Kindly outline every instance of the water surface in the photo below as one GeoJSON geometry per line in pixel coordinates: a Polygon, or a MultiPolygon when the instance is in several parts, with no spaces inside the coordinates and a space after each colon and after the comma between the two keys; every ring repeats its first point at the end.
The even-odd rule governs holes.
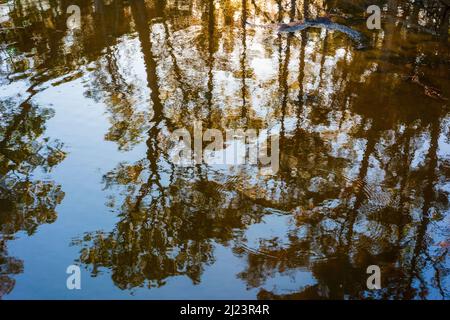
{"type": "Polygon", "coordinates": [[[367,30],[364,12],[368,5],[363,1],[200,0],[154,1],[135,0],[17,1],[0,3],[0,297],[7,299],[94,299],[99,298],[148,299],[363,299],[445,299],[449,298],[450,190],[450,61],[447,34],[442,35],[442,24],[431,23],[437,13],[401,0],[379,3],[383,9],[382,30],[367,30]],[[200,120],[204,128],[252,128],[278,135],[280,140],[280,168],[275,175],[262,175],[259,165],[213,166],[205,163],[183,168],[170,161],[173,147],[165,138],[178,127],[192,130],[193,123],[200,120]],[[333,12],[333,19],[363,33],[369,47],[360,51],[348,37],[338,32],[315,29],[288,34],[249,25],[292,21],[321,16],[333,12]],[[66,267],[79,264],[82,271],[82,290],[66,289],[66,267]],[[382,290],[367,290],[367,266],[378,265],[382,271],[382,290]],[[72,3],[81,7],[81,30],[68,30],[66,8],[72,3]]]}

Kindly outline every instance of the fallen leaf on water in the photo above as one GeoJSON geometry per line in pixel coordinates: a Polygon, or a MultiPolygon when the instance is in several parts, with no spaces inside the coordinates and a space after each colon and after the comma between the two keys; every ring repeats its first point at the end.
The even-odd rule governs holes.
{"type": "Polygon", "coordinates": [[[441,241],[441,242],[437,244],[442,248],[448,248],[450,247],[450,243],[445,241],[441,241]]]}

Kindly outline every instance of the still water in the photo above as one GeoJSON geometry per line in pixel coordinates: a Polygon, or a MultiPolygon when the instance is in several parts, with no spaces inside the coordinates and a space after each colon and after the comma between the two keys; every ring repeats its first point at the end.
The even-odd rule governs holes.
{"type": "Polygon", "coordinates": [[[448,23],[438,21],[442,11],[439,6],[422,7],[409,1],[391,0],[382,3],[382,30],[367,30],[365,11],[368,5],[365,1],[264,0],[111,0],[43,1],[7,0],[0,5],[0,299],[93,299],[97,298],[150,299],[241,298],[258,299],[449,299],[450,195],[450,58],[448,46],[448,23]],[[262,174],[259,165],[220,166],[203,163],[186,167],[173,164],[170,155],[175,147],[164,138],[179,127],[191,130],[195,121],[224,132],[227,128],[258,129],[279,136],[279,170],[274,174],[262,174]],[[345,34],[320,28],[290,33],[277,33],[275,29],[256,26],[318,17],[331,12],[333,20],[363,33],[368,47],[360,51],[345,34]],[[73,3],[81,7],[81,30],[68,30],[66,8],[73,3]],[[81,266],[81,290],[66,289],[67,269],[71,265],[81,266]],[[381,270],[381,290],[367,289],[367,266],[376,264],[381,270]]]}

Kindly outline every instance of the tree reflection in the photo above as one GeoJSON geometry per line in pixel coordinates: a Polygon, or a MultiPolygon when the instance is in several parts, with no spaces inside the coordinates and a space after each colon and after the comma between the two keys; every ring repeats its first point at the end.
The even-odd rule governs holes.
{"type": "MultiPolygon", "coordinates": [[[[177,20],[168,22],[168,8],[160,4],[155,10],[147,10],[143,1],[135,1],[131,7],[144,59],[153,117],[147,136],[147,157],[132,165],[124,163],[105,176],[106,187],[121,185],[125,188],[123,204],[118,208],[121,219],[112,233],[85,234],[80,261],[91,266],[94,275],[103,267],[111,269],[114,282],[121,288],[162,286],[170,276],[184,275],[199,284],[204,267],[214,262],[214,243],[233,244],[235,253],[247,259],[249,267],[238,276],[252,287],[261,287],[259,298],[407,298],[426,297],[428,289],[434,287],[445,297],[446,260],[444,251],[435,247],[435,239],[426,241],[431,211],[448,212],[447,194],[436,182],[437,162],[436,143],[444,113],[425,116],[421,108],[409,109],[397,91],[410,90],[409,84],[391,75],[398,70],[389,61],[396,58],[390,51],[399,39],[392,36],[393,29],[386,36],[385,55],[369,61],[364,53],[353,52],[349,45],[337,46],[340,40],[328,34],[322,39],[304,32],[298,36],[278,36],[272,47],[266,43],[265,48],[278,59],[278,85],[271,80],[262,83],[265,92],[281,98],[262,100],[274,109],[268,115],[271,122],[280,122],[282,168],[276,178],[248,185],[249,174],[241,171],[238,177],[225,176],[204,165],[187,170],[174,167],[167,158],[168,151],[157,139],[169,129],[186,126],[186,120],[171,114],[173,108],[188,118],[202,118],[210,124],[226,126],[231,123],[252,124],[265,121],[251,112],[253,97],[249,94],[258,79],[248,62],[248,39],[259,36],[257,30],[249,31],[245,21],[250,10],[246,0],[241,5],[240,41],[215,36],[217,26],[228,27],[217,22],[212,2],[204,2],[202,26],[194,46],[204,60],[203,69],[193,69],[205,75],[205,85],[194,75],[188,85],[183,74],[188,71],[184,56],[176,53],[173,30],[177,20]],[[260,247],[242,251],[246,228],[261,220],[267,207],[290,213],[295,223],[287,244],[282,245],[261,235],[260,247]],[[318,283],[293,294],[281,295],[263,289],[265,281],[277,272],[282,274],[303,267],[309,268],[318,283]],[[232,70],[241,85],[236,87],[236,97],[213,95],[227,85],[214,78],[215,69],[232,70]],[[375,294],[365,288],[366,269],[369,264],[382,265],[386,287],[375,294]],[[423,166],[412,166],[412,154],[418,150],[419,137],[430,131],[430,147],[423,166]],[[239,48],[239,69],[235,71],[232,62],[218,66],[222,54],[218,49],[222,43],[233,43],[226,55],[239,48]],[[168,46],[170,65],[166,71],[166,58],[151,42],[158,30],[163,30],[161,46],[168,46]],[[347,142],[335,150],[336,127],[344,128],[347,142]],[[329,62],[339,50],[344,50],[343,61],[332,66],[336,69],[330,74],[329,62]],[[298,72],[290,72],[293,47],[298,48],[298,72]],[[361,160],[355,160],[354,142],[364,145],[361,160]],[[307,63],[320,66],[317,76],[306,71],[307,63]],[[164,99],[162,92],[175,92],[178,85],[181,95],[164,99]],[[220,109],[221,101],[228,101],[240,108],[220,109]],[[373,96],[380,82],[388,86],[381,95],[373,96]],[[425,281],[422,270],[431,270],[435,276],[425,281]],[[288,119],[296,119],[295,130],[287,127],[288,119]],[[373,60],[384,74],[373,73],[373,60]],[[213,120],[216,112],[225,116],[224,121],[213,120]],[[200,106],[205,106],[207,117],[200,115],[200,106]],[[316,48],[313,53],[305,53],[308,45],[316,48]],[[337,83],[330,94],[328,81],[337,83]],[[377,178],[379,170],[385,172],[383,181],[377,178]],[[313,89],[305,87],[310,82],[318,84],[313,89]],[[323,126],[328,127],[328,132],[316,131],[323,126]],[[298,87],[291,78],[299,79],[298,87]],[[381,105],[384,117],[379,117],[381,105]]],[[[295,10],[297,5],[294,0],[287,9],[290,20],[295,20],[297,12],[307,15],[307,10],[295,10]]],[[[284,16],[284,7],[279,1],[278,21],[284,16]]],[[[252,13],[264,17],[262,8],[252,13]]],[[[438,102],[430,102],[439,110],[438,102]]],[[[428,99],[422,95],[414,99],[428,99]]]]}
{"type": "MultiPolygon", "coordinates": [[[[448,63],[446,47],[426,32],[427,27],[447,28],[445,19],[433,26],[431,22],[436,13],[444,15],[445,9],[416,6],[408,1],[388,1],[384,32],[364,31],[363,1],[322,3],[318,1],[224,1],[222,6],[210,0],[175,1],[98,1],[78,1],[83,10],[85,27],[68,50],[67,34],[42,26],[47,19],[62,28],[64,17],[53,10],[30,8],[31,14],[17,6],[10,15],[16,25],[28,19],[31,25],[8,36],[10,40],[38,33],[35,59],[51,67],[55,75],[72,74],[80,66],[91,63],[86,95],[104,103],[111,123],[104,139],[117,143],[118,149],[127,151],[145,144],[145,156],[121,163],[104,175],[105,188],[111,193],[111,206],[120,218],[113,231],[88,232],[74,243],[82,248],[79,260],[95,276],[105,269],[110,270],[114,283],[123,290],[141,286],[161,287],[173,276],[186,276],[198,285],[206,267],[214,263],[217,243],[233,249],[234,254],[245,261],[246,267],[237,275],[250,289],[257,288],[259,298],[287,299],[324,298],[423,298],[448,296],[448,248],[437,243],[449,240],[445,219],[448,215],[448,156],[440,145],[448,145],[448,107],[445,102],[428,95],[409,79],[415,76],[428,85],[449,93],[448,63]],[[174,149],[164,138],[176,128],[191,128],[194,120],[201,120],[206,128],[242,128],[273,129],[280,134],[280,169],[276,176],[261,176],[253,166],[222,169],[204,164],[182,169],[171,163],[169,155],[174,149]],[[349,40],[333,32],[310,30],[294,34],[279,34],[249,26],[248,22],[265,23],[313,18],[331,10],[333,6],[341,16],[335,19],[367,34],[371,40],[371,50],[356,51],[349,40]],[[256,247],[250,242],[247,230],[275,212],[289,218],[288,233],[274,237],[259,233],[256,247]],[[309,271],[316,284],[299,287],[287,294],[265,286],[269,279],[300,271],[309,271]],[[383,290],[371,291],[366,288],[366,267],[372,264],[381,265],[383,290]],[[42,49],[50,46],[50,54],[42,49]]],[[[12,259],[5,268],[18,271],[21,265],[12,259]]],[[[24,42],[18,41],[17,50],[29,50],[24,42]]]]}
{"type": "Polygon", "coordinates": [[[15,282],[11,275],[21,273],[23,269],[23,264],[21,260],[8,256],[7,244],[8,240],[12,240],[17,232],[23,231],[30,235],[35,233],[39,225],[46,223],[53,223],[57,217],[55,209],[64,196],[60,186],[51,181],[33,178],[33,174],[39,169],[48,172],[66,157],[62,150],[63,144],[57,140],[53,141],[41,137],[45,130],[45,123],[52,115],[52,110],[40,108],[30,103],[32,94],[28,99],[19,104],[12,100],[3,101],[0,105],[0,112],[2,116],[0,120],[0,298],[12,290],[15,282]]]}

